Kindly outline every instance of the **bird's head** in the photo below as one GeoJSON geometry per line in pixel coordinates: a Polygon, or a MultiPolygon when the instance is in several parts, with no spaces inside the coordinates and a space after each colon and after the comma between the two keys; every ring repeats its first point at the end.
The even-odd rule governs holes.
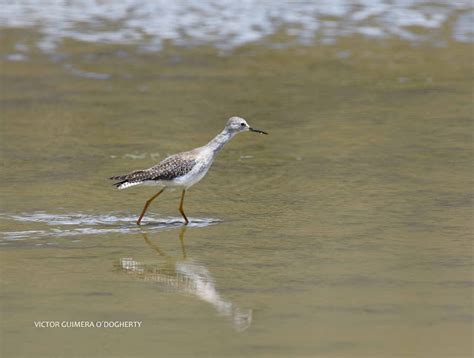
{"type": "Polygon", "coordinates": [[[246,120],[240,117],[234,116],[229,119],[226,125],[226,129],[230,132],[235,133],[250,131],[263,134],[268,134],[268,133],[261,130],[250,127],[246,120]]]}

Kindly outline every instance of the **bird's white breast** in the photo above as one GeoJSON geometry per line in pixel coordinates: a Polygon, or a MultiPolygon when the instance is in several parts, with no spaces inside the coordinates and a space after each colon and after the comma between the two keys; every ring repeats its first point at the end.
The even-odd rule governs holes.
{"type": "Polygon", "coordinates": [[[188,173],[181,177],[173,179],[173,182],[168,185],[170,186],[178,186],[188,188],[200,181],[206,174],[212,164],[213,158],[212,152],[203,149],[196,158],[196,163],[192,170],[188,173]]]}

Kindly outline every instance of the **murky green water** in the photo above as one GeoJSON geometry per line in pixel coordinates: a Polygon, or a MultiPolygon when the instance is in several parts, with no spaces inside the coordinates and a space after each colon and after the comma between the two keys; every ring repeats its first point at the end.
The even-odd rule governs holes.
{"type": "MultiPolygon", "coordinates": [[[[467,356],[472,354],[472,46],[449,41],[442,47],[409,44],[398,40],[369,41],[352,36],[327,46],[296,46],[284,49],[267,49],[249,45],[236,50],[232,56],[218,56],[216,50],[206,47],[179,49],[170,46],[159,53],[136,53],[133,48],[65,42],[62,49],[69,57],[56,61],[32,49],[28,61],[2,61],[1,117],[2,197],[1,204],[2,356],[342,356],[467,356]],[[185,231],[179,223],[179,192],[165,193],[156,200],[140,229],[134,223],[146,199],[155,193],[154,188],[138,187],[116,192],[106,177],[150,166],[172,153],[202,145],[220,131],[230,115],[242,115],[252,125],[270,132],[269,136],[241,134],[224,148],[207,177],[188,192],[185,209],[192,222],[185,231]],[[34,320],[60,321],[142,321],[141,328],[34,328],[34,320]]],[[[8,53],[17,41],[35,41],[33,32],[5,30],[2,51],[8,53]]]]}

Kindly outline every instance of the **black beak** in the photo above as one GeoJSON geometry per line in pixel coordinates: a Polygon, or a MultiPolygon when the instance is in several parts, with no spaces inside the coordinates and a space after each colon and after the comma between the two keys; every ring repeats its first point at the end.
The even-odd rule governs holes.
{"type": "Polygon", "coordinates": [[[249,127],[249,129],[250,131],[263,134],[268,135],[268,133],[264,131],[257,129],[256,129],[249,127]]]}

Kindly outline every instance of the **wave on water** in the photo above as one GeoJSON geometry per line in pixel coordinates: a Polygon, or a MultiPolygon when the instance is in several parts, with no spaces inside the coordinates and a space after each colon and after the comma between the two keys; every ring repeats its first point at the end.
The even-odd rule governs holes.
{"type": "Polygon", "coordinates": [[[299,1],[277,0],[269,1],[247,0],[236,1],[230,0],[173,1],[162,0],[154,1],[124,0],[118,1],[84,0],[66,1],[44,0],[19,0],[15,1],[2,1],[0,16],[0,28],[35,28],[40,34],[38,45],[44,52],[53,52],[61,41],[66,38],[87,42],[122,44],[139,44],[143,50],[159,51],[166,41],[179,46],[212,45],[222,49],[232,49],[248,43],[262,41],[283,30],[288,36],[303,44],[312,43],[316,40],[323,44],[333,42],[338,38],[356,34],[372,38],[394,37],[409,41],[443,41],[446,28],[451,38],[460,42],[473,42],[473,26],[474,10],[471,1],[409,0],[395,2],[388,0],[345,0],[299,1]]]}
{"type": "MultiPolygon", "coordinates": [[[[130,216],[114,214],[104,215],[96,215],[81,213],[55,214],[43,212],[33,212],[35,213],[11,214],[0,214],[0,221],[8,221],[12,220],[19,223],[31,224],[31,229],[15,231],[3,232],[0,239],[0,243],[12,241],[34,239],[52,237],[69,237],[89,235],[137,233],[144,229],[148,231],[160,231],[183,226],[183,219],[180,217],[159,217],[151,215],[147,215],[147,221],[138,226],[135,224],[136,220],[136,216],[130,216]]],[[[190,222],[187,227],[205,227],[219,222],[221,220],[210,218],[190,218],[190,222]]]]}

